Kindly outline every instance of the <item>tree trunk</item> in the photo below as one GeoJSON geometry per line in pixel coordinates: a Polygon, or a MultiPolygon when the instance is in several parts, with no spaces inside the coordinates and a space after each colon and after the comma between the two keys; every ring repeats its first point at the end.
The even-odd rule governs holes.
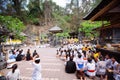
{"type": "Polygon", "coordinates": [[[17,16],[21,16],[22,15],[21,8],[21,4],[22,0],[12,0],[14,4],[13,5],[14,10],[15,8],[16,14],[17,16]]]}
{"type": "Polygon", "coordinates": [[[45,24],[48,25],[48,24],[51,20],[52,9],[50,1],[45,1],[44,6],[44,12],[45,24]]]}

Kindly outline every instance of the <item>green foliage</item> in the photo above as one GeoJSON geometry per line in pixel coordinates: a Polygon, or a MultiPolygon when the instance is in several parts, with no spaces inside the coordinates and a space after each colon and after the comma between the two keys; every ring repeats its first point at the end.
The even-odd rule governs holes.
{"type": "Polygon", "coordinates": [[[32,21],[33,24],[38,25],[39,25],[39,19],[37,18],[33,18],[32,21]]]}
{"type": "Polygon", "coordinates": [[[71,20],[71,17],[66,15],[62,17],[68,22],[72,21],[71,20]]]}
{"type": "Polygon", "coordinates": [[[30,14],[31,15],[28,15],[27,19],[27,23],[30,23],[35,25],[39,25],[39,21],[40,21],[38,17],[37,19],[34,15],[30,14]]]}
{"type": "Polygon", "coordinates": [[[41,34],[40,38],[41,36],[41,39],[44,39],[48,36],[45,34],[41,34]]]}
{"type": "Polygon", "coordinates": [[[23,41],[27,38],[23,36],[22,36],[17,33],[15,37],[15,39],[21,39],[19,40],[23,41]]]}
{"type": "Polygon", "coordinates": [[[20,39],[21,35],[20,34],[25,28],[24,23],[23,25],[23,21],[22,23],[18,18],[14,18],[10,16],[0,16],[0,24],[5,25],[10,32],[14,35],[16,39],[20,39]]]}
{"type": "Polygon", "coordinates": [[[0,43],[6,41],[7,36],[6,35],[2,35],[1,37],[0,35],[0,43]]]}
{"type": "Polygon", "coordinates": [[[65,15],[60,15],[56,13],[51,14],[53,15],[55,20],[56,20],[56,25],[57,23],[60,27],[61,25],[61,27],[64,31],[65,32],[69,32],[69,26],[70,26],[69,22],[66,21],[71,19],[65,15]]]}
{"type": "Polygon", "coordinates": [[[87,37],[90,37],[97,36],[97,32],[93,31],[94,28],[98,28],[98,27],[102,26],[102,22],[100,21],[93,22],[89,21],[85,21],[81,23],[81,26],[83,27],[79,28],[79,32],[85,33],[86,38],[87,37]]]}
{"type": "MultiPolygon", "coordinates": [[[[51,6],[52,4],[52,10],[51,12],[47,11],[50,13],[52,13],[52,18],[50,22],[52,22],[54,26],[55,25],[59,25],[64,31],[63,31],[64,33],[62,34],[60,33],[56,35],[64,37],[65,36],[70,36],[66,33],[69,32],[74,32],[78,30],[79,31],[86,34],[84,35],[88,37],[93,36],[98,34],[91,30],[95,28],[101,26],[102,22],[93,22],[95,23],[88,21],[83,22],[80,20],[83,18],[83,15],[88,13],[91,7],[95,7],[101,0],[83,0],[80,2],[85,4],[78,5],[78,4],[80,0],[69,0],[70,3],[67,4],[66,9],[62,8],[54,2],[51,2],[53,0],[31,0],[27,1],[30,3],[26,3],[26,0],[7,0],[11,2],[7,5],[6,6],[4,5],[7,9],[5,10],[0,9],[2,14],[5,15],[12,15],[10,16],[4,16],[0,16],[0,23],[6,25],[10,31],[11,32],[14,34],[15,34],[15,38],[25,39],[21,37],[20,38],[19,34],[24,28],[24,26],[22,22],[21,21],[25,22],[23,23],[39,25],[39,21],[41,23],[45,22],[45,14],[48,13],[44,11],[48,8],[50,9],[51,7],[50,8],[49,4],[45,5],[45,1],[50,1],[51,6]],[[19,19],[11,17],[12,16],[18,17],[19,19]],[[17,2],[19,3],[17,4],[13,4],[17,2]],[[81,27],[78,29],[79,26],[82,26],[83,27],[81,27]],[[69,12],[73,11],[72,12],[72,13],[69,12]],[[78,24],[80,24],[81,21],[81,25],[78,24]]],[[[3,1],[5,0],[1,0],[3,1]]],[[[5,1],[6,3],[6,0],[5,1]]]]}
{"type": "Polygon", "coordinates": [[[63,33],[57,33],[56,36],[59,37],[69,37],[70,36],[69,33],[65,32],[63,33]]]}

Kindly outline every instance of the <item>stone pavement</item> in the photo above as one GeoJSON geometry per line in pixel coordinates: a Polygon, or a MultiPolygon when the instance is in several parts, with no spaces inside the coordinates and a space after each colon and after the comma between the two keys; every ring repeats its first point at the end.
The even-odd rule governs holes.
{"type": "MultiPolygon", "coordinates": [[[[75,74],[69,74],[65,73],[64,68],[65,68],[64,63],[64,62],[60,60],[60,59],[56,57],[56,48],[44,48],[30,47],[32,48],[28,47],[27,48],[23,48],[26,53],[27,49],[31,49],[31,53],[36,49],[39,54],[41,59],[42,71],[42,80],[77,80],[75,76],[75,74]]],[[[15,62],[17,63],[21,73],[21,76],[22,80],[31,80],[31,79],[33,68],[31,64],[31,61],[21,61],[19,62],[15,62]]],[[[5,73],[6,74],[9,70],[10,69],[6,69],[2,71],[5,73]]],[[[86,79],[89,80],[91,79],[86,79]]]]}

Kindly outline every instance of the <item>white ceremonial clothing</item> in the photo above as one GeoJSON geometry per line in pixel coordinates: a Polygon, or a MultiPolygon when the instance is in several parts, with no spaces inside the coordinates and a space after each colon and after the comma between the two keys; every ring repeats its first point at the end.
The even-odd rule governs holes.
{"type": "Polygon", "coordinates": [[[112,63],[111,59],[105,59],[106,64],[106,68],[111,68],[111,61],[112,63]]]}
{"type": "Polygon", "coordinates": [[[33,61],[33,66],[34,68],[32,76],[32,80],[42,80],[41,73],[41,64],[39,64],[41,63],[37,64],[34,62],[33,61]]]}
{"type": "Polygon", "coordinates": [[[101,61],[97,62],[97,74],[100,75],[105,75],[106,71],[106,62],[104,61],[101,61]]]}
{"type": "Polygon", "coordinates": [[[8,71],[7,78],[9,80],[16,80],[20,79],[20,70],[18,69],[16,69],[14,73],[12,73],[12,69],[9,73],[8,71]]]}
{"type": "Polygon", "coordinates": [[[78,70],[80,70],[84,68],[84,62],[83,58],[77,58],[75,62],[76,62],[77,71],[78,70]]]}
{"type": "Polygon", "coordinates": [[[89,76],[95,76],[96,74],[95,67],[95,63],[91,62],[93,63],[87,63],[86,66],[87,70],[86,74],[89,76]]]}
{"type": "Polygon", "coordinates": [[[115,78],[117,74],[116,75],[116,71],[115,73],[114,71],[118,70],[117,69],[118,62],[117,61],[113,62],[115,63],[111,62],[111,67],[113,68],[114,72],[113,70],[113,76],[115,78]]]}

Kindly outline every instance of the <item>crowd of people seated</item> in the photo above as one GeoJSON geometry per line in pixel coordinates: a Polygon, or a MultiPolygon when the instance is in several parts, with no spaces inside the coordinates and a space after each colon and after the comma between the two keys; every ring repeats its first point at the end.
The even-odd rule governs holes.
{"type": "Polygon", "coordinates": [[[25,59],[25,54],[23,50],[24,49],[20,49],[14,50],[16,49],[12,49],[7,51],[9,52],[6,54],[8,54],[7,58],[8,56],[7,60],[8,58],[7,63],[11,63],[16,61],[20,61],[25,59]]]}
{"type": "Polygon", "coordinates": [[[95,47],[97,46],[94,45],[89,43],[85,44],[79,43],[79,44],[77,43],[73,43],[75,44],[70,44],[64,45],[57,49],[57,55],[61,60],[65,61],[65,72],[68,73],[76,73],[76,77],[81,80],[86,80],[86,76],[92,79],[96,80],[96,76],[101,78],[99,79],[101,80],[120,80],[120,65],[116,60],[114,56],[109,56],[111,55],[106,54],[106,56],[101,55],[101,52],[97,51],[96,51],[95,47]]]}
{"type": "Polygon", "coordinates": [[[31,53],[30,49],[29,48],[26,52],[24,51],[22,50],[24,49],[12,49],[8,50],[6,54],[7,57],[6,61],[7,59],[7,68],[10,69],[11,69],[13,65],[16,61],[20,61],[24,60],[28,61],[32,60],[35,55],[38,55],[37,51],[35,50],[31,53]]]}
{"type": "Polygon", "coordinates": [[[16,49],[12,49],[8,51],[8,58],[7,63],[11,63],[17,61],[26,60],[27,61],[32,60],[32,59],[36,54],[37,56],[37,53],[35,49],[33,53],[32,54],[29,48],[26,53],[22,50],[24,49],[20,49],[14,50],[16,49]]]}
{"type": "Polygon", "coordinates": [[[0,70],[0,80],[22,80],[20,76],[20,69],[18,69],[18,65],[15,63],[13,62],[18,61],[26,60],[27,61],[32,60],[32,64],[34,68],[33,73],[31,77],[32,77],[32,80],[41,80],[41,68],[40,59],[38,54],[36,50],[34,50],[34,51],[31,55],[31,52],[29,48],[26,53],[22,50],[24,49],[16,49],[18,50],[14,49],[10,49],[12,50],[8,51],[8,61],[7,62],[8,64],[13,63],[7,68],[11,70],[7,73],[6,77],[0,70]]]}

